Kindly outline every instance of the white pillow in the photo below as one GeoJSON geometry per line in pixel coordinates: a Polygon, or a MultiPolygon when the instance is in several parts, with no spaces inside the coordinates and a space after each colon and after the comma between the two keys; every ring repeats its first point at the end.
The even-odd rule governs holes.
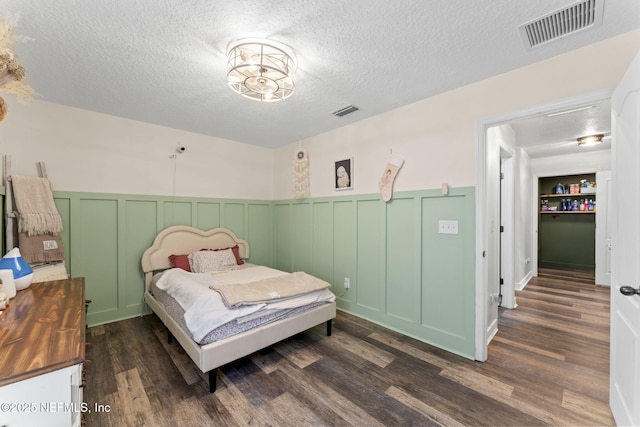
{"type": "Polygon", "coordinates": [[[224,250],[203,250],[190,253],[188,257],[192,273],[201,273],[232,270],[237,268],[237,263],[234,255],[232,249],[226,249],[224,250]]]}

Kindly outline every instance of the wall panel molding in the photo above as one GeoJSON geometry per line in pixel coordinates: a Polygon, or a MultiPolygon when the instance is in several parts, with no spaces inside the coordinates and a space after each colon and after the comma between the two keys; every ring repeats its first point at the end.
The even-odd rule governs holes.
{"type": "Polygon", "coordinates": [[[328,197],[313,199],[275,201],[275,243],[280,261],[277,267],[289,271],[306,270],[330,282],[337,299],[339,308],[405,334],[472,359],[474,355],[475,309],[475,188],[452,188],[448,196],[442,196],[440,189],[395,193],[392,202],[384,203],[378,194],[328,197]],[[459,221],[459,235],[440,234],[437,228],[440,220],[459,221]],[[345,290],[344,278],[350,278],[350,288],[345,290]],[[308,248],[312,248],[312,260],[309,266],[308,248]]]}
{"type": "Polygon", "coordinates": [[[453,188],[448,196],[443,196],[438,189],[396,193],[392,202],[384,203],[377,194],[274,201],[218,199],[62,192],[54,192],[54,199],[62,217],[65,230],[61,233],[70,275],[86,277],[87,298],[94,300],[88,311],[88,325],[106,323],[147,313],[143,298],[143,278],[139,259],[159,231],[171,225],[190,225],[204,230],[217,227],[228,227],[251,244],[251,262],[288,271],[307,271],[331,283],[341,309],[418,339],[470,358],[474,355],[474,284],[475,258],[474,188],[453,188]],[[438,234],[438,220],[458,220],[460,233],[454,236],[438,234]],[[344,278],[350,278],[350,290],[344,287],[344,278]]]}
{"type": "Polygon", "coordinates": [[[251,242],[251,261],[258,260],[261,265],[272,265],[273,236],[268,225],[272,223],[272,201],[149,196],[144,195],[54,192],[54,199],[62,219],[64,228],[61,237],[65,250],[65,260],[68,272],[74,277],[82,276],[86,278],[86,297],[93,301],[88,310],[87,323],[92,326],[141,315],[147,313],[143,298],[144,281],[140,265],[142,253],[148,248],[159,231],[171,225],[189,225],[205,230],[217,227],[227,227],[234,231],[238,236],[251,242]]]}

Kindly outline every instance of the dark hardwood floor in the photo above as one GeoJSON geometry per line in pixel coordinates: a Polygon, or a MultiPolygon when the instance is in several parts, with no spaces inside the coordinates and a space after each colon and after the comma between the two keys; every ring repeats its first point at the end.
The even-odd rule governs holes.
{"type": "Polygon", "coordinates": [[[216,394],[208,394],[208,378],[198,370],[177,343],[168,344],[163,326],[154,315],[125,320],[89,329],[88,369],[84,400],[93,410],[95,404],[108,405],[104,411],[86,413],[87,426],[304,426],[513,425],[615,425],[608,407],[609,337],[609,289],[593,286],[593,274],[541,269],[539,277],[531,281],[525,290],[517,293],[518,309],[501,311],[498,333],[489,347],[489,360],[483,363],[471,361],[407,337],[346,313],[338,313],[331,337],[326,337],[324,324],[220,369],[216,394]]]}

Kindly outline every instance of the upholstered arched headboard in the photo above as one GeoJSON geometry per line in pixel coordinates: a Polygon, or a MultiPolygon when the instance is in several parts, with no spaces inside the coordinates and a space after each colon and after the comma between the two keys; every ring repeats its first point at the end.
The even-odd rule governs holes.
{"type": "Polygon", "coordinates": [[[186,254],[203,249],[222,249],[238,245],[240,257],[244,259],[249,258],[250,251],[248,242],[237,237],[231,230],[224,228],[217,228],[205,231],[189,226],[172,226],[161,231],[156,237],[152,245],[144,252],[141,262],[142,268],[145,275],[145,286],[147,291],[154,271],[167,269],[171,267],[169,256],[177,254],[186,254]]]}

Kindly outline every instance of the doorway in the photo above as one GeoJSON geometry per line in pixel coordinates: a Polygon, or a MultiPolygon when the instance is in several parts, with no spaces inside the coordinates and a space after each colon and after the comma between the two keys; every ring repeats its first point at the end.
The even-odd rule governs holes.
{"type": "MultiPolygon", "coordinates": [[[[586,170],[610,170],[610,153],[597,160],[599,154],[592,150],[589,154],[573,154],[577,145],[575,135],[562,141],[551,141],[546,148],[535,146],[529,147],[522,145],[518,138],[512,149],[514,170],[513,177],[514,199],[508,206],[500,206],[499,181],[500,174],[495,173],[496,164],[500,163],[500,150],[491,136],[492,128],[503,127],[517,134],[515,123],[529,125],[538,122],[551,123],[554,117],[564,114],[586,114],[597,109],[591,107],[610,100],[611,92],[607,90],[596,92],[496,118],[478,122],[479,147],[478,164],[478,186],[476,232],[477,258],[476,269],[476,360],[486,361],[488,343],[496,331],[490,327],[497,324],[498,311],[493,298],[496,276],[496,258],[502,263],[513,267],[514,278],[503,286],[503,299],[508,290],[524,287],[531,278],[537,275],[537,249],[538,233],[537,226],[538,198],[537,183],[534,184],[536,174],[564,174],[581,173],[586,170]],[[503,214],[510,212],[513,216],[513,251],[502,251],[508,256],[511,252],[512,260],[500,258],[498,239],[495,234],[497,209],[491,206],[499,206],[503,214]],[[547,157],[542,150],[547,150],[547,157]]],[[[610,107],[607,115],[610,121],[610,107]]],[[[545,139],[538,136],[538,141],[545,139]]]]}
{"type": "Polygon", "coordinates": [[[537,216],[538,224],[538,268],[590,271],[595,276],[596,260],[596,214],[597,210],[596,183],[595,173],[542,177],[538,178],[539,197],[538,204],[540,208],[537,216]]]}

